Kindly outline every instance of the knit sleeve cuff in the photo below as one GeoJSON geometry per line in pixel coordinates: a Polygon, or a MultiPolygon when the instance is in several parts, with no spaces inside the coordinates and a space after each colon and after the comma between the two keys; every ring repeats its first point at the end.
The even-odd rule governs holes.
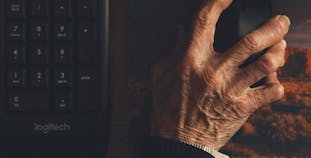
{"type": "Polygon", "coordinates": [[[204,151],[208,153],[214,157],[217,158],[229,158],[229,156],[219,152],[216,150],[214,150],[214,149],[207,146],[204,146],[191,143],[187,142],[181,142],[187,144],[199,149],[204,151]]]}
{"type": "Polygon", "coordinates": [[[174,140],[169,140],[160,138],[156,138],[152,137],[154,138],[147,138],[145,142],[142,149],[143,149],[143,158],[228,158],[228,156],[222,154],[217,151],[211,149],[206,147],[207,150],[202,149],[196,146],[189,143],[176,141],[174,140]]]}

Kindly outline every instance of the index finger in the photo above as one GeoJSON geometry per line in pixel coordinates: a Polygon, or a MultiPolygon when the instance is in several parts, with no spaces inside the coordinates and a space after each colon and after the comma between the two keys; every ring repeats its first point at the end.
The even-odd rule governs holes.
{"type": "Polygon", "coordinates": [[[246,35],[238,42],[231,48],[227,51],[226,55],[225,55],[228,60],[229,58],[227,65],[241,66],[248,58],[257,53],[264,50],[264,49],[268,48],[282,40],[287,33],[288,33],[290,24],[290,21],[288,17],[283,15],[277,15],[271,19],[266,23],[262,26],[246,35]]]}
{"type": "MultiPolygon", "coordinates": [[[[193,27],[192,37],[191,37],[190,49],[192,48],[191,47],[195,47],[199,50],[201,50],[202,51],[196,53],[206,53],[213,49],[214,38],[216,27],[217,22],[221,14],[225,9],[229,7],[233,0],[204,0],[203,4],[200,10],[196,16],[193,27]]],[[[203,55],[201,54],[196,54],[199,55],[203,55]]]]}

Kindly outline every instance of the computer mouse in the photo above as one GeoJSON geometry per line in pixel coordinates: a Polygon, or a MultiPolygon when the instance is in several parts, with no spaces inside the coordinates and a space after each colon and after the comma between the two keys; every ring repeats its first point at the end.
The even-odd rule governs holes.
{"type": "MultiPolygon", "coordinates": [[[[231,47],[237,42],[246,34],[255,29],[259,27],[272,17],[272,5],[271,0],[235,0],[228,9],[224,11],[219,20],[216,28],[215,39],[214,47],[217,52],[224,52],[231,47]]],[[[241,65],[239,66],[242,68],[250,64],[256,60],[266,52],[264,51],[259,52],[252,56],[241,65]]],[[[250,87],[257,87],[263,84],[265,79],[263,79],[255,84],[250,87]]]]}
{"type": "Polygon", "coordinates": [[[235,0],[228,9],[224,11],[219,20],[217,26],[215,37],[215,42],[214,46],[217,51],[223,52],[229,48],[235,43],[242,37],[249,32],[255,29],[260,26],[272,17],[272,5],[271,0],[235,0]]]}

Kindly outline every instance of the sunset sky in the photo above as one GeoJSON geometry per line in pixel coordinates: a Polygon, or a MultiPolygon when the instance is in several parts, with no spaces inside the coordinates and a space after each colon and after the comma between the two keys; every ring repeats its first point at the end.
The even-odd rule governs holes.
{"type": "Polygon", "coordinates": [[[288,45],[290,45],[302,47],[311,48],[311,25],[310,23],[308,24],[301,25],[295,26],[293,26],[290,31],[286,38],[288,45]]]}
{"type": "Polygon", "coordinates": [[[292,45],[302,47],[311,48],[311,8],[310,10],[311,4],[311,0],[272,0],[273,4],[274,13],[277,14],[285,14],[289,16],[292,22],[291,30],[286,38],[289,45],[292,45]]]}

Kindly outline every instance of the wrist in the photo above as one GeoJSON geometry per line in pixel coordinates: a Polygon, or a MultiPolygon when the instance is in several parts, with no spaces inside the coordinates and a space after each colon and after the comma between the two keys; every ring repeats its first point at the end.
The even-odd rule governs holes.
{"type": "Polygon", "coordinates": [[[175,140],[179,141],[180,142],[185,142],[198,145],[207,146],[212,149],[217,151],[226,143],[220,143],[215,133],[205,132],[206,133],[197,130],[185,127],[186,128],[172,129],[164,128],[156,130],[151,133],[151,136],[159,137],[164,139],[175,140]]]}
{"type": "Polygon", "coordinates": [[[160,127],[154,128],[151,131],[151,136],[155,136],[166,139],[171,139],[176,140],[181,142],[185,142],[198,145],[207,146],[212,149],[217,151],[221,150],[219,149],[224,146],[229,140],[237,131],[247,119],[247,118],[236,121],[234,123],[225,121],[226,122],[216,123],[214,122],[209,124],[209,127],[203,129],[201,128],[195,128],[187,126],[185,126],[181,128],[177,128],[173,126],[160,127]]]}
{"type": "Polygon", "coordinates": [[[186,145],[191,146],[197,149],[207,153],[211,155],[212,157],[219,158],[228,158],[230,157],[226,155],[221,153],[217,150],[209,146],[203,145],[198,144],[200,143],[195,143],[187,141],[182,139],[182,136],[180,139],[173,137],[175,138],[170,137],[168,134],[164,134],[164,135],[161,136],[163,137],[155,136],[150,137],[153,138],[158,138],[162,140],[169,140],[167,141],[171,140],[174,141],[179,142],[186,145]]]}
{"type": "Polygon", "coordinates": [[[202,131],[188,127],[184,127],[186,128],[180,129],[178,131],[178,137],[176,138],[178,141],[185,142],[189,143],[203,146],[207,146],[212,149],[217,151],[221,150],[220,149],[226,142],[222,141],[224,140],[220,134],[219,132],[212,132],[208,130],[206,131],[202,131]]]}

